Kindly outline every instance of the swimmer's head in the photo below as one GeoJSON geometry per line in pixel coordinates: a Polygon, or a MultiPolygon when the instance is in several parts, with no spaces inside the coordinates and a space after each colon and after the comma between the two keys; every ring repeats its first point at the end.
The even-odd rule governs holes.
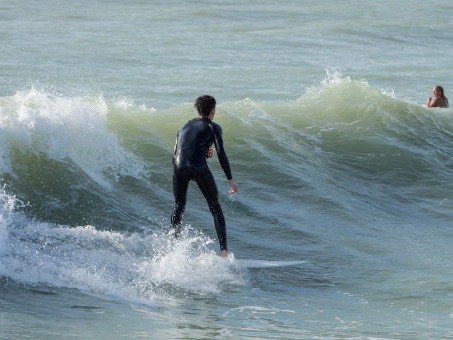
{"type": "Polygon", "coordinates": [[[436,96],[443,97],[444,95],[444,90],[442,86],[441,86],[438,85],[433,88],[433,94],[436,96]]]}

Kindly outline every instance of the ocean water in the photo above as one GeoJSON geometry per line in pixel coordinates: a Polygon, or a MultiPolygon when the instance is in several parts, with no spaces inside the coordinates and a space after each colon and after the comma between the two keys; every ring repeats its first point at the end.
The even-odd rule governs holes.
{"type": "Polygon", "coordinates": [[[446,0],[424,1],[322,1],[181,1],[0,1],[0,339],[453,339],[453,109],[427,109],[425,103],[435,84],[443,85],[448,98],[452,92],[452,3],[446,0]],[[200,94],[211,94],[219,101],[215,121],[222,126],[227,151],[240,193],[230,197],[227,182],[215,156],[208,161],[216,178],[227,223],[230,252],[235,258],[308,261],[292,268],[244,269],[220,258],[212,218],[198,189],[191,184],[182,237],[176,241],[166,236],[173,204],[171,155],[177,130],[196,114],[192,103],[200,94]]]}

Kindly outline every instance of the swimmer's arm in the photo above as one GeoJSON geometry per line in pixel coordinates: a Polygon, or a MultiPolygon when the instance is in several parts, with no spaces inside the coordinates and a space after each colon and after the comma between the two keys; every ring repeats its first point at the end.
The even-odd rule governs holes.
{"type": "Polygon", "coordinates": [[[428,108],[437,107],[442,107],[441,102],[440,104],[440,99],[435,97],[436,98],[429,97],[427,102],[427,106],[428,108]]]}

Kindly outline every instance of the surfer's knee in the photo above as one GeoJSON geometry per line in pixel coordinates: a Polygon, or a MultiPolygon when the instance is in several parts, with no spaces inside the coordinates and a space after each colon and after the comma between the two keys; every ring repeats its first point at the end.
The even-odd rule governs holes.
{"type": "Polygon", "coordinates": [[[209,204],[209,209],[213,214],[222,213],[222,209],[220,204],[217,200],[217,202],[213,202],[209,204]]]}

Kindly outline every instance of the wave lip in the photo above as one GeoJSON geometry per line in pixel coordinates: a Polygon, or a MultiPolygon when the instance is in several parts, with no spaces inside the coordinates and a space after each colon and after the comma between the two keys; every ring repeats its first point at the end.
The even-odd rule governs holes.
{"type": "Polygon", "coordinates": [[[104,181],[105,175],[113,179],[123,175],[131,175],[138,176],[145,173],[143,166],[137,158],[129,151],[121,146],[121,142],[115,132],[110,130],[108,126],[108,106],[102,95],[93,98],[85,97],[67,97],[34,88],[25,91],[21,91],[9,98],[3,98],[1,123],[2,135],[2,162],[0,170],[4,172],[13,172],[11,161],[15,153],[30,154],[60,162],[69,162],[101,185],[108,186],[108,181],[104,181]]]}

